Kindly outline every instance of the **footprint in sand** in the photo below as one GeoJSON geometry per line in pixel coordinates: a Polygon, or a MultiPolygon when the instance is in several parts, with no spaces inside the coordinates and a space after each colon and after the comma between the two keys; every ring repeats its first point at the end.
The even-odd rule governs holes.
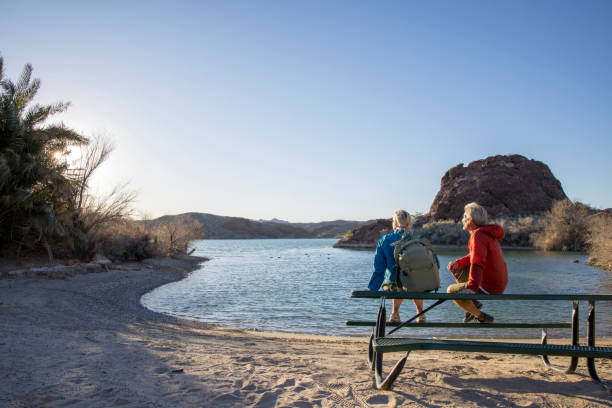
{"type": "Polygon", "coordinates": [[[380,394],[376,394],[371,396],[366,399],[366,403],[369,405],[378,405],[391,406],[395,406],[397,405],[396,400],[395,398],[388,395],[380,394]]]}
{"type": "Polygon", "coordinates": [[[236,357],[233,359],[237,362],[252,362],[254,361],[253,357],[247,356],[243,357],[236,357]]]}
{"type": "Polygon", "coordinates": [[[283,387],[281,388],[291,387],[295,386],[295,379],[291,378],[285,378],[283,377],[277,382],[276,387],[283,387]]]}
{"type": "Polygon", "coordinates": [[[268,407],[275,406],[278,396],[276,393],[271,392],[267,391],[269,392],[264,392],[257,401],[254,406],[255,407],[268,407]]]}
{"type": "Polygon", "coordinates": [[[176,349],[175,348],[167,347],[153,347],[152,350],[165,352],[168,351],[176,351],[176,349]]]}

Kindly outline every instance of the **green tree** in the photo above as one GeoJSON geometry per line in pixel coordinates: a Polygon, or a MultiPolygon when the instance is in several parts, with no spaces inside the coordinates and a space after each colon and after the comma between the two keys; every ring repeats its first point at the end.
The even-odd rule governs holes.
{"type": "Polygon", "coordinates": [[[72,143],[86,143],[87,139],[61,123],[46,123],[50,117],[66,110],[70,104],[61,102],[51,105],[31,104],[40,87],[40,80],[31,78],[33,68],[27,63],[17,83],[5,78],[3,71],[3,58],[0,57],[0,236],[0,246],[4,255],[18,255],[21,250],[26,249],[33,250],[42,247],[46,249],[51,259],[53,255],[53,241],[66,234],[66,227],[70,227],[70,213],[74,208],[74,186],[66,175],[67,163],[58,158],[65,154],[72,143]]]}

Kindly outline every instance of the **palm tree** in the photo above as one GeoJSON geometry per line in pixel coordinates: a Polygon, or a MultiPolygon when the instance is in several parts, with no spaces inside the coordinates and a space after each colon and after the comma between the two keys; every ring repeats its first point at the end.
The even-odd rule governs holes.
{"type": "Polygon", "coordinates": [[[65,233],[65,229],[70,218],[67,214],[74,208],[74,185],[66,175],[67,165],[64,160],[58,160],[56,154],[66,154],[69,145],[77,143],[87,143],[87,139],[61,123],[57,124],[46,124],[48,118],[67,109],[70,104],[61,102],[51,105],[30,104],[40,87],[40,80],[31,78],[32,66],[27,64],[16,84],[3,76],[3,58],[0,57],[0,248],[4,255],[18,255],[21,249],[30,249],[45,248],[51,260],[53,256],[52,246],[55,239],[65,233]]]}

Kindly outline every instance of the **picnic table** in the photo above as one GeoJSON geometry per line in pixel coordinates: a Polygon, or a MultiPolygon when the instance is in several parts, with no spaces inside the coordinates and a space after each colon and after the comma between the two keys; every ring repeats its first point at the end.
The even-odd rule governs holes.
{"type": "Polygon", "coordinates": [[[477,294],[408,292],[392,291],[353,291],[350,298],[381,299],[376,321],[346,321],[347,326],[374,326],[369,340],[368,359],[370,367],[375,373],[375,385],[377,389],[389,390],[405,365],[410,352],[416,350],[443,350],[452,351],[540,355],[547,367],[566,373],[574,373],[580,357],[586,358],[588,371],[591,378],[610,393],[612,388],[599,378],[595,365],[595,358],[612,358],[612,347],[596,347],[595,342],[595,301],[612,301],[612,294],[503,294],[499,295],[477,294]],[[572,316],[570,322],[489,323],[491,324],[473,323],[439,322],[413,323],[418,317],[447,300],[517,300],[537,302],[546,301],[572,301],[572,316]],[[413,327],[437,328],[442,327],[479,329],[486,328],[542,328],[541,343],[531,344],[515,342],[500,342],[429,338],[411,338],[391,336],[400,329],[413,327]],[[385,299],[413,299],[436,300],[433,304],[404,322],[398,323],[386,323],[385,299]],[[547,332],[549,328],[570,328],[570,345],[549,345],[547,332]],[[587,334],[587,346],[579,344],[579,301],[588,301],[587,334]],[[383,354],[393,352],[406,352],[405,356],[399,360],[387,376],[383,376],[383,354]],[[570,361],[568,367],[561,367],[550,364],[549,356],[570,356],[570,361]],[[396,326],[387,333],[386,326],[396,326]]]}

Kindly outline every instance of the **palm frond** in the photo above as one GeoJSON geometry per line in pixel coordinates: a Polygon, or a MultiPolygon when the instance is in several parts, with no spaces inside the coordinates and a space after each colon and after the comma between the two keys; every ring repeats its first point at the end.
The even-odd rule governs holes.
{"type": "Polygon", "coordinates": [[[17,92],[19,93],[23,93],[29,86],[33,69],[31,65],[32,64],[26,64],[23,70],[19,80],[16,85],[17,92]]]}
{"type": "Polygon", "coordinates": [[[18,90],[18,109],[20,113],[24,110],[28,103],[34,98],[38,91],[40,87],[40,80],[34,79],[32,82],[32,84],[23,90],[18,90]]]}
{"type": "Polygon", "coordinates": [[[0,84],[4,90],[5,94],[6,93],[9,100],[13,101],[16,93],[16,89],[14,84],[12,81],[8,80],[3,80],[0,84]]]}

